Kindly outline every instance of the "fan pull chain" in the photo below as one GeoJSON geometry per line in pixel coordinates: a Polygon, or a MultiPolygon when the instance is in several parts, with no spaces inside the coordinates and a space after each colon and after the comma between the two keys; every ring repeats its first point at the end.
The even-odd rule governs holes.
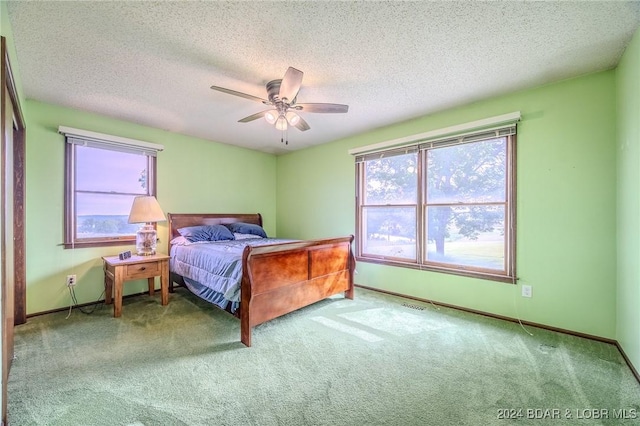
{"type": "Polygon", "coordinates": [[[283,129],[281,135],[281,143],[285,143],[285,145],[288,145],[288,128],[287,130],[283,129]]]}

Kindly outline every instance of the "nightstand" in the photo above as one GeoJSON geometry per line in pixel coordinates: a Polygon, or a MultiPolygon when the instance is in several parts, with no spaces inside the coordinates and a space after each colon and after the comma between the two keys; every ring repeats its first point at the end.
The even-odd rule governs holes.
{"type": "Polygon", "coordinates": [[[103,257],[104,265],[105,303],[112,304],[112,293],[113,291],[114,317],[121,317],[122,305],[123,285],[125,281],[147,278],[148,282],[149,295],[154,296],[155,282],[154,277],[160,276],[161,286],[161,301],[162,305],[168,305],[168,299],[169,263],[170,256],[159,254],[148,256],[133,256],[125,260],[121,260],[116,256],[109,256],[103,257]]]}

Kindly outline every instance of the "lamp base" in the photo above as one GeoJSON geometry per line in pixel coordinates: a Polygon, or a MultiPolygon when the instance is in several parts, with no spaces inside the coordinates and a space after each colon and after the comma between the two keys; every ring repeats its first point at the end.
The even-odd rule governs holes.
{"type": "Polygon", "coordinates": [[[157,242],[157,233],[152,224],[146,224],[141,228],[139,229],[136,235],[136,250],[138,255],[143,256],[148,256],[156,254],[157,242]]]}

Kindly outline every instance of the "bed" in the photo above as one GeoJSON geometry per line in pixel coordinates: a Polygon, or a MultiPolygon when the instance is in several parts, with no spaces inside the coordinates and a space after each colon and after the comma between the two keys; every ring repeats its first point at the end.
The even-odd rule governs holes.
{"type": "MultiPolygon", "coordinates": [[[[353,274],[356,266],[352,250],[353,236],[317,240],[295,241],[248,239],[239,239],[241,235],[236,233],[237,241],[223,241],[221,250],[230,252],[241,269],[237,277],[239,290],[236,308],[230,299],[215,304],[239,318],[241,323],[241,342],[250,348],[252,328],[265,322],[337,294],[344,293],[345,298],[354,299],[353,274]]],[[[189,248],[177,243],[181,236],[179,229],[209,225],[249,224],[262,226],[261,214],[184,214],[168,213],[169,233],[168,253],[172,256],[170,263],[170,292],[175,284],[182,285],[193,291],[193,286],[187,283],[198,283],[187,269],[181,268],[180,263],[188,262],[180,257],[194,248],[199,256],[204,256],[205,246],[218,244],[186,244],[189,248]]],[[[234,290],[227,289],[228,295],[237,294],[234,290]]]]}

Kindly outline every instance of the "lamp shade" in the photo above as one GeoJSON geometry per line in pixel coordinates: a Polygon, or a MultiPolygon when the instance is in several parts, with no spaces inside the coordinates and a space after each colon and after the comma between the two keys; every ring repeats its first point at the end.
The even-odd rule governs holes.
{"type": "Polygon", "coordinates": [[[300,121],[300,116],[294,112],[290,111],[288,112],[287,112],[285,116],[288,122],[291,126],[296,126],[300,121]]]}
{"type": "Polygon", "coordinates": [[[271,124],[275,124],[276,121],[278,117],[278,113],[277,110],[269,110],[271,111],[267,111],[264,116],[266,121],[271,124]]]}
{"type": "Polygon", "coordinates": [[[285,130],[287,130],[288,124],[286,117],[284,115],[280,115],[276,121],[275,124],[276,129],[284,131],[285,130]]]}
{"type": "Polygon", "coordinates": [[[134,200],[128,220],[128,223],[145,223],[165,221],[166,219],[162,210],[158,202],[154,196],[137,196],[134,200]]]}

